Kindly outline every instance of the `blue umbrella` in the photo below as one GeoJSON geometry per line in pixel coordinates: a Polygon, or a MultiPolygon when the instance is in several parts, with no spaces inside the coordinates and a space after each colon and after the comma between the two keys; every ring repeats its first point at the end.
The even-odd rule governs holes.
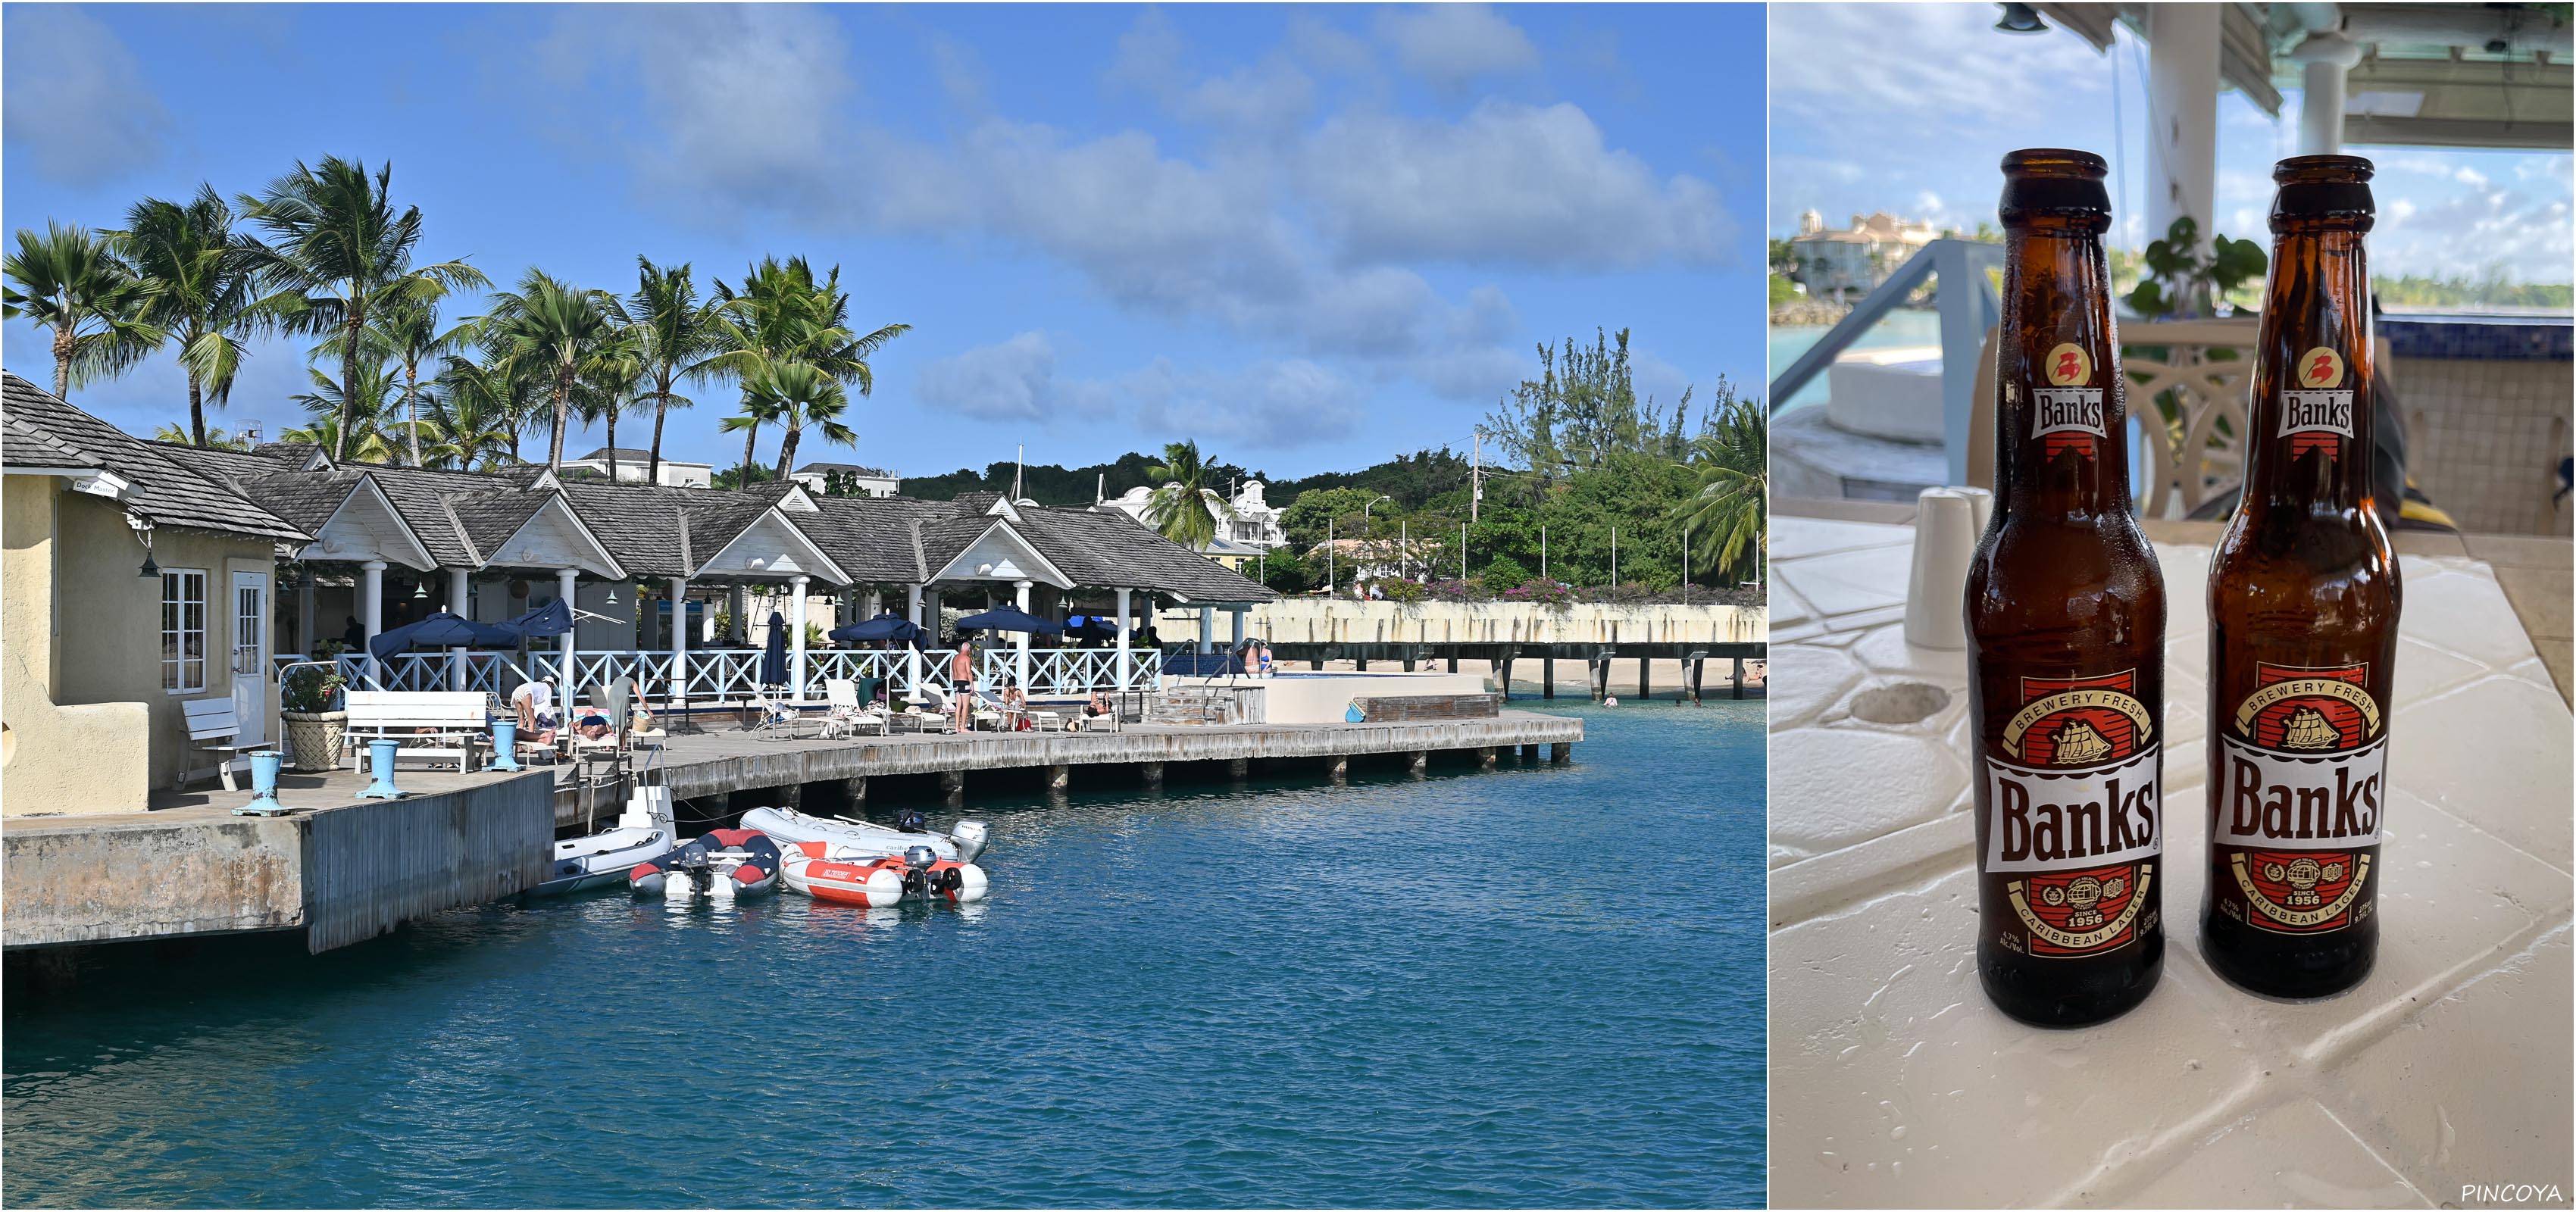
{"type": "Polygon", "coordinates": [[[415,646],[437,648],[464,646],[507,647],[519,642],[519,633],[507,627],[468,620],[451,612],[438,612],[414,623],[381,633],[369,645],[370,653],[380,660],[415,646]]]}
{"type": "Polygon", "coordinates": [[[960,630],[1026,632],[1044,634],[1060,634],[1065,630],[1062,625],[1031,615],[1008,605],[984,612],[963,617],[956,622],[960,630]]]}
{"type": "Polygon", "coordinates": [[[883,613],[875,617],[861,622],[844,625],[829,632],[827,637],[838,642],[899,641],[919,645],[925,633],[923,629],[904,617],[890,613],[883,613]]]}
{"type": "Polygon", "coordinates": [[[774,610],[769,618],[769,631],[760,671],[760,681],[766,685],[786,685],[789,681],[786,652],[788,643],[787,626],[781,613],[774,610]]]}
{"type": "Polygon", "coordinates": [[[540,607],[535,608],[500,625],[523,637],[533,638],[562,635],[574,630],[574,618],[569,604],[560,597],[540,607]]]}

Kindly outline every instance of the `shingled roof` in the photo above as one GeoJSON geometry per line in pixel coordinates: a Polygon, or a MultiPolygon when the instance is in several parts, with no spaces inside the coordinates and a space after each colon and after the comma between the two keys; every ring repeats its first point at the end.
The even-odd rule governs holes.
{"type": "Polygon", "coordinates": [[[0,372],[0,415],[13,423],[7,442],[0,442],[0,464],[53,465],[57,447],[81,453],[132,485],[123,502],[128,512],[155,525],[230,533],[274,540],[305,542],[310,535],[231,488],[164,454],[156,445],[131,437],[17,375],[0,372]]]}

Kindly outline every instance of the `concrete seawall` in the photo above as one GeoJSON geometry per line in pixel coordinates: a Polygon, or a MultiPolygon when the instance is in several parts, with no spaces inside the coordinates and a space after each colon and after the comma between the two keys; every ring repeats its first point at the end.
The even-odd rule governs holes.
{"type": "MultiPolygon", "coordinates": [[[[1296,598],[1263,604],[1248,611],[1247,632],[1278,643],[1419,643],[1619,644],[1623,643],[1756,644],[1767,643],[1767,610],[1748,606],[1659,604],[1631,606],[1577,603],[1558,608],[1532,604],[1443,602],[1405,603],[1312,598],[1296,598]]],[[[1158,633],[1166,643],[1197,640],[1196,611],[1184,609],[1162,611],[1155,620],[1158,633]]],[[[1221,612],[1214,621],[1217,641],[1231,640],[1231,620],[1221,612]]]]}
{"type": "MultiPolygon", "coordinates": [[[[403,800],[361,802],[274,818],[235,817],[211,805],[138,815],[15,819],[0,838],[0,939],[8,949],[302,928],[314,953],[377,936],[411,917],[506,896],[543,880],[554,830],[552,776],[540,772],[511,778],[435,776],[405,771],[404,784],[448,783],[403,800]]],[[[289,788],[289,803],[311,804],[314,789],[289,788]]]]}

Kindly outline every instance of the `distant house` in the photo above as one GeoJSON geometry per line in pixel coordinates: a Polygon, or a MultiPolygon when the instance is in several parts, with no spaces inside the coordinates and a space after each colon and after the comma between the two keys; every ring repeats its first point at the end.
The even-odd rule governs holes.
{"type": "Polygon", "coordinates": [[[0,717],[7,725],[0,763],[7,814],[145,811],[150,788],[169,785],[192,763],[182,704],[201,699],[231,699],[245,746],[278,739],[270,668],[278,550],[310,543],[310,533],[172,454],[169,447],[132,438],[17,375],[6,375],[0,402],[0,552],[0,717]]]}
{"type": "Polygon", "coordinates": [[[901,477],[882,469],[848,463],[819,461],[809,463],[791,473],[789,479],[817,493],[826,491],[830,477],[836,474],[850,478],[859,492],[867,496],[883,498],[897,495],[901,484],[901,477]]]}
{"type": "MultiPolygon", "coordinates": [[[[661,461],[657,483],[665,487],[712,487],[712,464],[675,460],[666,455],[661,461]]],[[[615,448],[615,480],[622,483],[643,483],[652,464],[651,451],[629,448],[615,448]]],[[[566,459],[561,466],[567,471],[585,470],[602,475],[609,474],[612,449],[603,447],[577,459],[566,459]]]]}
{"type": "Polygon", "coordinates": [[[1849,229],[1827,230],[1819,213],[1810,209],[1801,215],[1799,233],[1789,241],[1795,268],[1790,277],[1807,287],[1810,297],[1836,297],[1867,292],[1887,279],[1920,249],[1939,237],[1939,232],[1928,224],[1911,222],[1883,212],[1852,216],[1849,229]]]}
{"type": "MultiPolygon", "coordinates": [[[[1241,484],[1231,501],[1231,516],[1217,516],[1216,541],[1202,552],[1240,571],[1242,561],[1287,544],[1287,538],[1280,523],[1281,511],[1266,502],[1263,483],[1256,480],[1241,484]]],[[[1153,489],[1138,485],[1117,498],[1096,499],[1094,508],[1116,510],[1150,527],[1147,517],[1153,489]]],[[[1211,515],[1218,513],[1211,505],[1211,515]]]]}

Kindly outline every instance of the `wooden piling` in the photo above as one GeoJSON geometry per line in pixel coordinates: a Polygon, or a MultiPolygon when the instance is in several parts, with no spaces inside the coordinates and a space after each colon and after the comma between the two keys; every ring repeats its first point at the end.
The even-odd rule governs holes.
{"type": "Polygon", "coordinates": [[[1326,773],[1329,780],[1335,785],[1344,785],[1347,781],[1349,765],[1349,755],[1337,754],[1326,758],[1326,773]]]}
{"type": "Polygon", "coordinates": [[[1732,697],[1740,701],[1744,696],[1745,670],[1744,657],[1732,658],[1732,697]]]}
{"type": "Polygon", "coordinates": [[[844,798],[852,809],[863,809],[867,801],[868,787],[868,780],[864,775],[842,779],[842,787],[844,798]]]}
{"type": "Polygon", "coordinates": [[[1639,657],[1639,691],[1638,698],[1642,701],[1651,700],[1651,656],[1639,657]]]}
{"type": "Polygon", "coordinates": [[[1250,775],[1250,758],[1234,758],[1227,761],[1227,772],[1230,780],[1239,783],[1247,781],[1250,775]]]}
{"type": "Polygon", "coordinates": [[[1147,762],[1137,764],[1142,785],[1149,791],[1160,792],[1164,785],[1164,764],[1159,762],[1147,762]]]}
{"type": "Polygon", "coordinates": [[[1571,742],[1551,742],[1549,760],[1551,764],[1561,765],[1570,763],[1573,747],[1571,742]]]}
{"type": "Polygon", "coordinates": [[[1407,755],[1407,768],[1410,775],[1416,778],[1424,777],[1427,773],[1428,755],[1427,751],[1414,751],[1407,755]]]}
{"type": "Polygon", "coordinates": [[[961,770],[949,770],[940,772],[940,785],[944,803],[951,808],[963,808],[965,801],[965,772],[961,770]]]}
{"type": "Polygon", "coordinates": [[[1044,776],[1046,789],[1051,793],[1063,793],[1069,788],[1070,772],[1071,766],[1063,764],[1056,764],[1046,767],[1044,776]]]}
{"type": "Polygon", "coordinates": [[[1479,768],[1486,771],[1494,770],[1498,764],[1498,751],[1496,747],[1487,746],[1476,749],[1476,755],[1479,768]]]}
{"type": "Polygon", "coordinates": [[[1552,653],[1542,658],[1542,696],[1544,700],[1554,700],[1554,677],[1553,672],[1554,658],[1552,653]]]}

